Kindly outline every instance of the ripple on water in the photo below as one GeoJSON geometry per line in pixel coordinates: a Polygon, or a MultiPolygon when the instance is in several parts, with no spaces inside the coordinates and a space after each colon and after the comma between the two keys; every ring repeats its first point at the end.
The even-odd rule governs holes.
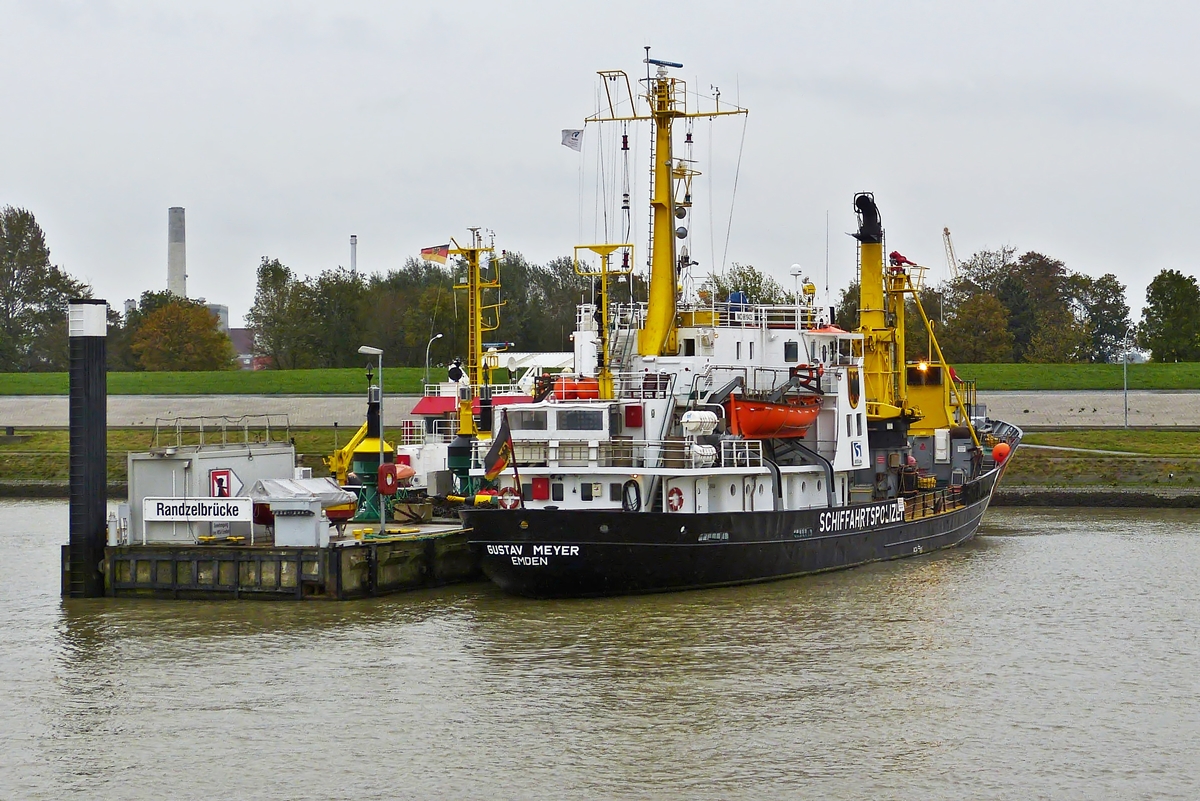
{"type": "Polygon", "coordinates": [[[489,798],[732,798],[1197,797],[1194,742],[1200,732],[1196,568],[1200,561],[1200,514],[1185,511],[996,509],[990,512],[981,538],[962,548],[922,558],[773,584],[647,597],[547,602],[507,598],[485,584],[344,604],[61,601],[57,596],[57,549],[65,530],[65,504],[4,502],[0,509],[16,525],[0,542],[0,620],[0,796],[27,798],[489,798]]]}

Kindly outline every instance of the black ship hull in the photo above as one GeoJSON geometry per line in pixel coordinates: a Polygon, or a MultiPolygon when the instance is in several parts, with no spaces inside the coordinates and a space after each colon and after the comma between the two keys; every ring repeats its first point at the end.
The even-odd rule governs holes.
{"type": "Polygon", "coordinates": [[[470,509],[460,512],[487,577],[508,593],[537,598],[577,597],[664,592],[776,580],[923,554],[961,544],[975,535],[1003,469],[996,468],[954,491],[900,505],[894,500],[858,506],[806,510],[693,514],[607,511],[470,509]]]}

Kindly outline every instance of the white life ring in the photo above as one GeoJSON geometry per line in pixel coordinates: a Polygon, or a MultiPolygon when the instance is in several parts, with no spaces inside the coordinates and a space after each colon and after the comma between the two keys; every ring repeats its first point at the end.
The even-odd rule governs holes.
{"type": "Polygon", "coordinates": [[[520,504],[521,498],[513,487],[505,487],[500,490],[498,502],[500,508],[507,510],[516,509],[520,504]]]}
{"type": "Polygon", "coordinates": [[[678,487],[672,487],[667,494],[668,509],[672,512],[677,512],[682,509],[684,501],[684,496],[682,490],[678,487]]]}

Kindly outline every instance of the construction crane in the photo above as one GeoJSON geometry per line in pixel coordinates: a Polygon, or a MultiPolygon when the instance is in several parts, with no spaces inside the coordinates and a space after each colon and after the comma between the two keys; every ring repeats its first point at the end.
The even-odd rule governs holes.
{"type": "Polygon", "coordinates": [[[958,276],[958,262],[951,237],[951,233],[948,227],[944,227],[943,232],[945,255],[948,268],[948,274],[951,281],[956,280],[958,276]]]}

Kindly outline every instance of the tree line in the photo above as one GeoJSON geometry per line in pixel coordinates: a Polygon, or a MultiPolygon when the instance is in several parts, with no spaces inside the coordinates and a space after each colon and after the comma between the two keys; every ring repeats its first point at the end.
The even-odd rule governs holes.
{"type": "MultiPolygon", "coordinates": [[[[919,297],[948,360],[958,362],[1100,362],[1117,360],[1128,342],[1149,351],[1154,362],[1200,361],[1200,286],[1194,276],[1163,269],[1149,284],[1141,322],[1131,324],[1125,286],[1111,273],[1096,278],[1069,270],[1062,261],[1031,250],[1018,256],[1015,247],[980,251],[960,264],[956,279],[920,289],[919,297]]],[[[421,366],[427,343],[437,334],[430,359],[436,363],[467,356],[466,294],[453,287],[465,281],[463,264],[443,265],[411,258],[400,268],[369,275],[338,267],[304,278],[276,259],[263,257],[258,267],[254,303],[247,318],[256,353],[276,369],[359,366],[357,348],[365,343],[383,348],[388,366],[421,366]]],[[[9,206],[0,210],[0,371],[51,371],[67,369],[66,306],[72,297],[91,297],[91,288],[51,262],[45,235],[30,211],[9,206]]],[[[485,278],[500,277],[501,290],[487,290],[485,325],[498,327],[483,337],[521,351],[570,351],[577,304],[597,299],[597,282],[577,274],[570,256],[537,265],[512,251],[490,261],[485,278]]],[[[127,313],[110,308],[109,367],[114,370],[210,370],[232,368],[236,354],[214,315],[200,302],[147,290],[127,313]]],[[[794,299],[777,281],[750,265],[734,264],[729,270],[708,276],[698,287],[700,298],[721,301],[734,291],[744,292],[750,302],[787,303],[794,299]]],[[[843,291],[834,311],[837,324],[850,331],[858,326],[858,286],[854,283],[843,291]]],[[[646,283],[637,278],[612,282],[611,299],[645,301],[646,283]]],[[[911,353],[926,337],[912,301],[905,321],[911,353]]]]}

